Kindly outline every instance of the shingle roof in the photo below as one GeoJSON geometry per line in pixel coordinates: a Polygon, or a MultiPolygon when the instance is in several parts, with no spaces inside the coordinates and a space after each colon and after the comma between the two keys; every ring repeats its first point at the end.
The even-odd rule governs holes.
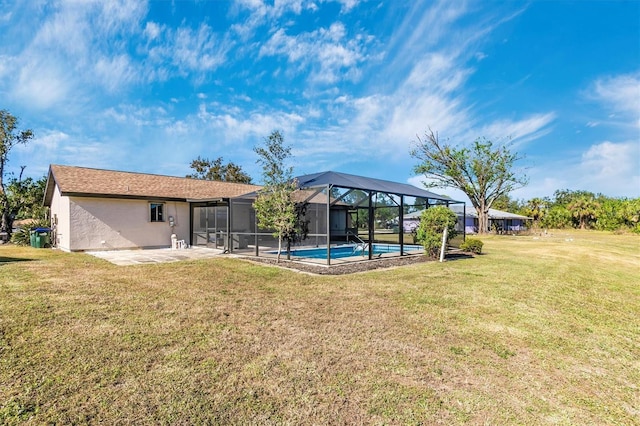
{"type": "Polygon", "coordinates": [[[227,198],[234,197],[257,190],[259,186],[235,183],[201,180],[178,177],[97,169],[81,167],[57,165],[51,165],[50,168],[45,197],[45,205],[50,205],[55,182],[63,195],[122,198],[172,200],[227,198]]]}

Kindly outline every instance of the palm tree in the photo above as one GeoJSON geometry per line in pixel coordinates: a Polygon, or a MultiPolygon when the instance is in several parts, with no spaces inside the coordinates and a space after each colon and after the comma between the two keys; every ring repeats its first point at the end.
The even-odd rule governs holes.
{"type": "Polygon", "coordinates": [[[578,220],[580,229],[586,229],[589,222],[595,220],[597,212],[600,206],[600,204],[592,197],[583,195],[573,200],[567,207],[567,208],[571,213],[574,218],[578,220]]]}
{"type": "Polygon", "coordinates": [[[524,206],[523,212],[527,216],[532,217],[535,227],[537,227],[544,216],[547,209],[547,201],[543,199],[539,198],[533,198],[527,201],[525,208],[524,206]]]}

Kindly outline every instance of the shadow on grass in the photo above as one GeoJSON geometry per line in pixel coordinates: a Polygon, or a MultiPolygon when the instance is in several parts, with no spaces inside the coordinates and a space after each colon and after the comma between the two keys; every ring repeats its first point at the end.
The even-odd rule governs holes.
{"type": "Polygon", "coordinates": [[[473,259],[474,255],[466,253],[450,253],[446,255],[445,260],[448,261],[455,261],[460,260],[473,259]]]}
{"type": "Polygon", "coordinates": [[[24,258],[20,258],[6,257],[0,256],[0,265],[8,263],[20,262],[29,261],[33,261],[36,259],[24,258]]]}

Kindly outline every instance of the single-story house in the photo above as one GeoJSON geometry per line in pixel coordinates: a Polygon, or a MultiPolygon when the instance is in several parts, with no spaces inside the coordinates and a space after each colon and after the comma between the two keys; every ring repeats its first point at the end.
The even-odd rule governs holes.
{"type": "MultiPolygon", "coordinates": [[[[50,165],[44,201],[50,212],[53,246],[66,251],[75,251],[170,247],[177,240],[191,246],[202,246],[255,255],[270,255],[278,244],[271,230],[259,229],[253,205],[261,186],[201,180],[178,177],[57,165],[50,165]]],[[[335,172],[322,172],[298,177],[297,201],[307,203],[305,219],[309,229],[307,237],[301,245],[317,248],[316,258],[325,258],[328,265],[333,257],[332,247],[338,244],[355,243],[372,248],[367,253],[373,259],[375,243],[382,242],[396,246],[386,248],[387,253],[407,254],[402,232],[389,237],[388,230],[376,229],[376,217],[395,212],[401,219],[404,209],[424,208],[438,204],[450,205],[459,202],[410,185],[335,172]]]]}
{"type": "Polygon", "coordinates": [[[218,199],[222,200],[254,191],[260,187],[253,185],[209,181],[157,175],[57,165],[51,165],[49,170],[44,202],[50,209],[53,246],[67,251],[170,247],[171,235],[175,234],[177,240],[190,240],[191,224],[191,200],[218,199]]]}
{"type": "MultiPolygon", "coordinates": [[[[495,209],[489,209],[489,229],[498,233],[507,232],[516,232],[523,231],[529,228],[532,218],[516,214],[495,209]]],[[[478,232],[478,216],[474,206],[464,206],[457,204],[453,204],[448,207],[458,215],[458,227],[461,232],[462,228],[463,218],[464,215],[464,228],[465,234],[473,234],[478,232]]],[[[403,222],[404,231],[408,233],[413,232],[418,226],[423,209],[415,212],[405,214],[403,222]]]]}

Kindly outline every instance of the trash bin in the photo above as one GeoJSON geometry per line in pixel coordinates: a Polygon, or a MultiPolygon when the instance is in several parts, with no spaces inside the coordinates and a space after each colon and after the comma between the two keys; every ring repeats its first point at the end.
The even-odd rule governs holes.
{"type": "Polygon", "coordinates": [[[50,241],[49,236],[51,229],[49,228],[37,228],[32,231],[35,236],[35,241],[33,246],[37,248],[43,248],[49,245],[50,241]]]}
{"type": "Polygon", "coordinates": [[[33,230],[31,230],[30,233],[30,246],[32,247],[36,247],[36,232],[33,230]]]}

